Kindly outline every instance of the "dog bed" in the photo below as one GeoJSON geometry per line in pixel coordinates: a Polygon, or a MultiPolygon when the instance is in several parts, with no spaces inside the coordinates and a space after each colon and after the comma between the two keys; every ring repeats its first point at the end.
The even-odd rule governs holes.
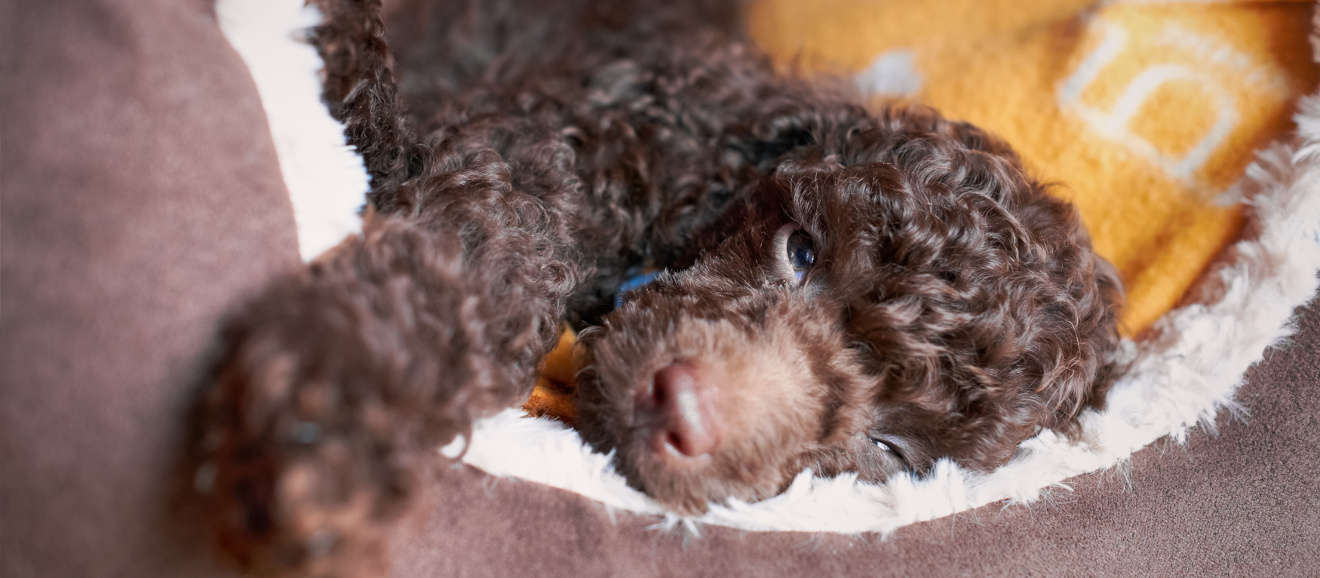
{"type": "MultiPolygon", "coordinates": [[[[878,486],[851,477],[819,478],[805,470],[782,495],[753,504],[732,500],[695,519],[676,516],[624,483],[604,455],[593,453],[563,424],[512,409],[475,424],[472,440],[458,440],[442,452],[496,476],[513,476],[582,494],[614,509],[662,516],[661,526],[698,534],[705,524],[749,530],[888,534],[899,527],[995,503],[1030,503],[1075,475],[1121,465],[1135,451],[1165,437],[1182,443],[1194,425],[1213,429],[1218,411],[1242,412],[1233,399],[1242,375],[1270,344],[1286,336],[1291,311],[1315,293],[1320,258],[1320,96],[1297,100],[1315,85],[1316,69],[1309,58],[1310,4],[1228,3],[1214,8],[1117,3],[1072,12],[1048,3],[970,33],[960,27],[986,20],[996,6],[967,4],[952,18],[932,14],[909,16],[935,25],[930,37],[899,33],[905,7],[892,14],[852,1],[798,15],[799,4],[768,1],[748,4],[750,30],[772,53],[803,68],[848,74],[849,50],[880,51],[856,76],[863,90],[926,102],[999,131],[1023,151],[1029,167],[1065,183],[1063,191],[1077,203],[1101,253],[1119,266],[1130,289],[1124,320],[1129,369],[1110,392],[1104,409],[1083,415],[1084,440],[1079,444],[1048,430],[1023,444],[1011,462],[990,473],[969,472],[944,459],[925,478],[900,477],[878,486]],[[843,51],[828,38],[893,38],[843,51]],[[1298,137],[1284,136],[1293,107],[1300,107],[1298,137]],[[881,22],[878,28],[858,34],[858,23],[881,22]],[[811,30],[825,40],[793,35],[797,30],[811,30]]],[[[300,93],[305,117],[317,95],[306,86],[316,63],[294,59],[310,49],[266,33],[247,38],[249,20],[274,27],[273,4],[236,0],[219,2],[220,25],[251,67],[267,109],[285,175],[316,172],[287,164],[319,161],[311,146],[342,154],[342,140],[304,137],[312,131],[285,132],[284,100],[300,93]],[[297,76],[270,64],[287,51],[289,66],[301,68],[304,87],[289,85],[297,76]]],[[[338,239],[313,228],[324,208],[311,194],[304,210],[299,190],[319,191],[330,184],[294,178],[289,181],[305,259],[338,239]]],[[[286,1],[285,26],[295,32],[315,16],[286,1]]],[[[347,183],[360,192],[361,180],[347,183]]]]}
{"type": "MultiPolygon", "coordinates": [[[[3,574],[7,576],[215,576],[231,572],[213,561],[172,473],[186,436],[186,412],[217,318],[310,246],[293,238],[296,189],[286,151],[261,120],[272,108],[227,46],[207,2],[56,0],[22,6],[3,4],[6,93],[2,158],[3,371],[3,574]]],[[[1317,258],[1316,143],[1320,138],[1320,106],[1303,100],[1296,136],[1280,136],[1245,173],[1246,227],[1211,263],[1177,308],[1132,342],[1135,369],[1119,390],[1155,412],[1090,416],[1087,428],[1124,434],[1084,458],[1067,452],[1057,468],[1031,469],[1057,448],[1038,439],[1008,468],[1033,480],[1027,489],[945,467],[934,477],[870,489],[838,480],[801,480],[803,508],[852,508],[853,502],[818,502],[834,489],[892,508],[876,517],[838,516],[872,525],[815,532],[745,532],[748,521],[716,519],[692,526],[700,535],[651,529],[664,518],[646,513],[649,504],[609,508],[579,495],[461,467],[445,471],[425,522],[400,525],[392,551],[395,575],[711,575],[781,573],[867,574],[1306,574],[1320,562],[1314,473],[1319,444],[1320,313],[1312,309],[1288,326],[1292,309],[1315,294],[1317,258]],[[1244,420],[1220,420],[1220,436],[1188,435],[1188,426],[1212,421],[1236,400],[1252,411],[1244,420]],[[1237,391],[1245,369],[1296,326],[1294,342],[1270,354],[1237,391]],[[900,528],[885,542],[868,532],[939,517],[900,528]],[[1078,476],[1119,462],[1127,466],[1078,476]],[[1032,501],[1028,506],[974,505],[1032,501]]],[[[497,434],[499,424],[548,429],[554,424],[502,415],[482,430],[497,434]]],[[[549,472],[567,468],[544,457],[549,472]]]]}
{"type": "Polygon", "coordinates": [[[1044,2],[1000,22],[985,18],[1003,8],[993,4],[956,5],[953,15],[907,14],[911,7],[846,1],[804,11],[799,3],[766,1],[748,4],[750,30],[773,55],[798,68],[854,75],[863,91],[918,100],[995,130],[1021,149],[1030,167],[1061,183],[1092,229],[1097,249],[1120,268],[1130,289],[1124,320],[1130,369],[1109,395],[1106,409],[1084,416],[1085,440],[1077,445],[1049,431],[1025,443],[1012,462],[989,474],[968,472],[945,460],[924,478],[899,478],[877,487],[846,476],[824,480],[804,471],[783,495],[753,504],[731,501],[694,520],[672,516],[613,473],[608,458],[585,449],[574,432],[553,421],[529,419],[515,409],[477,424],[473,438],[450,446],[451,455],[467,445],[463,461],[495,475],[519,477],[583,494],[613,508],[665,516],[664,526],[682,525],[693,533],[704,523],[754,530],[888,533],[899,527],[998,502],[1029,503],[1073,476],[1122,464],[1132,452],[1167,436],[1180,443],[1197,423],[1212,429],[1218,410],[1242,411],[1233,399],[1242,374],[1272,342],[1285,336],[1290,312],[1314,293],[1320,253],[1315,237],[1320,216],[1320,160],[1308,144],[1320,137],[1306,124],[1320,119],[1320,100],[1297,100],[1315,84],[1316,70],[1308,56],[1309,3],[1227,3],[1216,7],[1112,3],[1086,10],[1044,2]],[[1300,106],[1300,143],[1281,139],[1294,106],[1300,106]],[[933,23],[917,37],[903,29],[912,19],[933,23]]]}

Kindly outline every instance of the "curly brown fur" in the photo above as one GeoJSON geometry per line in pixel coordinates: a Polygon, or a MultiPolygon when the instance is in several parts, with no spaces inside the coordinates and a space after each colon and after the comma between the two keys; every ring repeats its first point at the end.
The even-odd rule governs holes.
{"type": "Polygon", "coordinates": [[[1078,412],[1101,403],[1114,374],[1116,278],[1093,252],[1071,206],[1046,195],[1006,145],[971,127],[920,109],[869,110],[845,90],[784,77],[735,33],[735,4],[571,1],[547,7],[535,2],[414,2],[399,9],[397,82],[376,0],[325,0],[326,23],[313,36],[327,62],[325,98],[365,160],[374,185],[363,233],[273,286],[230,321],[216,385],[209,393],[204,449],[215,472],[214,497],[222,542],[243,561],[272,572],[351,575],[375,572],[386,525],[413,509],[436,448],[469,431],[472,419],[523,400],[562,320],[585,326],[579,417],[584,438],[615,457],[628,481],[681,513],[699,513],[712,501],[773,496],[802,468],[879,480],[903,469],[922,473],[940,456],[983,470],[1005,462],[1020,442],[1045,427],[1076,435],[1078,412]],[[621,281],[642,266],[668,270],[611,311],[621,281]],[[815,262],[799,268],[784,240],[814,250],[815,262]]]}

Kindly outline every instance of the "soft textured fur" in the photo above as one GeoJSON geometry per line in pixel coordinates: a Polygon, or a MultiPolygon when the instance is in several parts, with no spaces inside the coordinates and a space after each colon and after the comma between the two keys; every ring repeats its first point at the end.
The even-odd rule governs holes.
{"type": "Polygon", "coordinates": [[[204,445],[212,460],[222,539],[239,556],[264,567],[351,573],[373,558],[381,526],[413,503],[430,450],[469,430],[472,419],[523,399],[561,320],[596,325],[582,336],[589,367],[580,377],[583,436],[615,458],[628,481],[680,513],[701,513],[710,501],[764,499],[785,490],[803,468],[881,482],[899,471],[927,472],[939,457],[981,471],[1006,463],[1019,443],[1046,428],[1077,437],[1081,410],[1099,406],[1115,375],[1117,283],[1107,265],[1093,254],[1073,210],[1030,178],[1007,146],[974,128],[920,109],[869,111],[846,92],[780,76],[752,48],[731,36],[732,9],[674,2],[659,8],[582,1],[534,15],[499,3],[414,6],[413,26],[399,32],[399,98],[375,2],[328,2],[317,39],[327,63],[326,98],[363,155],[374,186],[363,232],[267,291],[231,322],[204,445]],[[695,453],[664,451],[665,427],[635,423],[658,375],[678,364],[720,433],[718,444],[695,453]],[[614,289],[630,271],[643,266],[671,269],[611,313],[614,289]],[[781,244],[789,234],[805,237],[816,258],[799,282],[781,244]]]}

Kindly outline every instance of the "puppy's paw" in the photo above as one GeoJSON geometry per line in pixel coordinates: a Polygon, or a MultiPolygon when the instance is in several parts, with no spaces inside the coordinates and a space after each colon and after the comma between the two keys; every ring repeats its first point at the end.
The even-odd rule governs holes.
{"type": "Polygon", "coordinates": [[[208,398],[203,446],[208,459],[199,474],[199,485],[213,497],[221,544],[246,565],[264,572],[351,576],[375,574],[384,526],[406,511],[429,461],[439,457],[423,450],[445,444],[469,425],[463,408],[445,407],[434,354],[408,346],[407,325],[398,326],[370,309],[371,295],[300,279],[272,291],[232,321],[226,340],[228,349],[208,398]]]}
{"type": "Polygon", "coordinates": [[[486,280],[464,275],[456,251],[441,250],[430,240],[398,227],[384,234],[340,246],[337,254],[277,283],[231,318],[222,339],[224,351],[206,398],[201,445],[205,461],[198,474],[198,486],[211,497],[220,542],[244,565],[268,574],[355,576],[380,574],[384,531],[410,508],[433,465],[444,459],[435,450],[470,429],[471,418],[510,403],[512,369],[496,368],[479,293],[486,280]]]}

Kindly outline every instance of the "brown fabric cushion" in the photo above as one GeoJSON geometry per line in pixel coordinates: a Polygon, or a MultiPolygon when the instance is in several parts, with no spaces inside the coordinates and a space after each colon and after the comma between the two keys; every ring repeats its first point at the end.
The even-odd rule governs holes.
{"type": "Polygon", "coordinates": [[[434,494],[431,520],[400,532],[394,543],[396,576],[535,576],[942,575],[1309,575],[1320,565],[1320,506],[1314,477],[1320,458],[1320,332],[1320,310],[1313,305],[1300,316],[1300,331],[1292,343],[1268,353],[1265,361],[1251,371],[1239,397],[1252,413],[1244,423],[1221,414],[1219,435],[1196,432],[1185,447],[1161,442],[1134,455],[1127,476],[1113,470],[1072,479],[1073,491],[1056,490],[1050,498],[1029,506],[990,505],[968,513],[903,528],[888,539],[800,533],[759,534],[714,527],[703,527],[700,537],[685,539],[681,533],[647,529],[658,520],[624,513],[609,514],[602,506],[575,495],[517,480],[494,480],[468,468],[443,472],[444,491],[434,494]]]}
{"type": "Polygon", "coordinates": [[[185,418],[220,314],[279,270],[299,264],[291,210],[279,173],[261,105],[244,66],[220,34],[209,2],[202,0],[45,0],[38,2],[5,2],[0,10],[3,33],[3,105],[0,109],[0,333],[0,507],[3,511],[0,574],[6,577],[205,576],[217,573],[195,512],[177,502],[180,477],[172,475],[184,444],[185,418]]]}

